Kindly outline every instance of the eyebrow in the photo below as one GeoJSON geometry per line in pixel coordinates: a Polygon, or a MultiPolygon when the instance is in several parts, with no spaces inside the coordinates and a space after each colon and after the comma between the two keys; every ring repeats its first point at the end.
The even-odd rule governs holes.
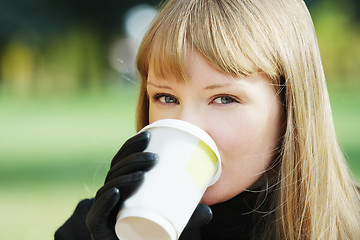
{"type": "MultiPolygon", "coordinates": [[[[228,84],[218,84],[210,85],[205,87],[204,90],[211,90],[221,88],[227,87],[233,84],[229,83],[226,83],[228,84]]],[[[171,90],[172,88],[168,86],[164,85],[159,85],[154,83],[150,81],[148,81],[147,84],[155,87],[163,89],[167,89],[171,90]]]]}
{"type": "Polygon", "coordinates": [[[164,85],[159,85],[154,83],[150,81],[148,81],[147,84],[158,88],[165,89],[170,89],[171,91],[172,88],[168,86],[164,85]]]}
{"type": "Polygon", "coordinates": [[[229,83],[225,83],[227,84],[218,84],[210,85],[204,88],[206,90],[210,90],[214,89],[227,87],[233,84],[229,83]]]}

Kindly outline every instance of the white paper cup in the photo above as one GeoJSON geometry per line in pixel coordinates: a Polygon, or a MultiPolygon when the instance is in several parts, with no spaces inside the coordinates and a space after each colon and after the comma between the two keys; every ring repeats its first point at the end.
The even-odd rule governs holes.
{"type": "Polygon", "coordinates": [[[153,169],[145,174],[145,181],[136,193],[125,201],[124,205],[118,215],[115,227],[115,231],[120,240],[177,240],[202,197],[207,187],[215,183],[218,179],[221,173],[221,164],[220,155],[214,142],[210,136],[204,131],[196,126],[184,121],[171,119],[164,119],[153,123],[147,126],[140,131],[151,131],[151,139],[149,144],[145,151],[157,153],[160,159],[153,169]]]}

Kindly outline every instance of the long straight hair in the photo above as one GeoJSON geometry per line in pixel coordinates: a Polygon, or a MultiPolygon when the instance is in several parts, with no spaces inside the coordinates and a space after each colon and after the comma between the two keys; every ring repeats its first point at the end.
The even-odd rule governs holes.
{"type": "Polygon", "coordinates": [[[256,231],[261,234],[256,239],[360,239],[360,212],[359,195],[336,139],[327,89],[314,27],[310,15],[304,2],[300,0],[171,0],[165,2],[143,40],[137,56],[137,66],[141,79],[137,113],[137,126],[139,130],[148,124],[149,102],[146,90],[147,77],[150,63],[158,76],[170,74],[180,80],[188,81],[184,65],[187,53],[195,49],[219,71],[232,76],[241,76],[261,71],[266,73],[272,80],[279,93],[285,111],[284,132],[276,162],[278,166],[278,174],[271,191],[263,204],[266,208],[260,226],[256,231]]]}

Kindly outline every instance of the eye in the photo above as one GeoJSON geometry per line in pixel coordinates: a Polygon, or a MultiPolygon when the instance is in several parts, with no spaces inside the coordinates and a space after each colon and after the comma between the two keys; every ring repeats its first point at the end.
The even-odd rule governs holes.
{"type": "Polygon", "coordinates": [[[156,101],[158,101],[162,103],[169,104],[177,104],[180,102],[176,99],[177,98],[169,94],[157,94],[152,98],[156,101]]]}
{"type": "Polygon", "coordinates": [[[223,96],[220,96],[216,97],[213,101],[213,103],[220,104],[228,104],[232,103],[236,102],[234,103],[238,103],[240,102],[233,97],[226,95],[223,96]]]}

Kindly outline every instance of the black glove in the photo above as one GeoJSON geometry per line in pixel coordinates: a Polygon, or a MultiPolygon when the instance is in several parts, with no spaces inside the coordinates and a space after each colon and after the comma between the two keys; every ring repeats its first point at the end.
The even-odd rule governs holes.
{"type": "MultiPolygon", "coordinates": [[[[150,153],[136,153],[129,156],[132,152],[142,151],[146,148],[150,139],[150,133],[146,132],[145,134],[141,133],[125,143],[113,160],[111,164],[111,168],[106,178],[105,185],[97,192],[94,205],[89,211],[86,222],[91,234],[93,240],[117,240],[114,228],[117,214],[123,203],[139,186],[143,180],[144,176],[144,172],[152,168],[155,164],[157,159],[157,155],[150,153]]],[[[209,222],[212,217],[212,212],[210,208],[203,204],[199,204],[195,210],[182,235],[191,235],[194,229],[209,222]]]]}
{"type": "MultiPolygon", "coordinates": [[[[150,132],[143,132],[128,140],[114,157],[111,163],[111,167],[107,175],[104,186],[98,190],[95,199],[87,199],[80,202],[73,214],[62,227],[58,229],[55,235],[55,240],[81,240],[90,240],[90,233],[93,240],[117,240],[114,228],[117,214],[123,203],[142,183],[144,176],[144,172],[152,168],[157,163],[157,154],[142,152],[148,145],[150,138],[150,132]]],[[[211,209],[205,205],[199,204],[184,230],[182,235],[191,235],[194,229],[210,221],[212,217],[211,209]]],[[[192,239],[191,237],[185,239],[192,239]]]]}
{"type": "Polygon", "coordinates": [[[125,200],[131,196],[136,191],[143,181],[145,172],[151,169],[156,163],[158,158],[156,154],[147,152],[142,152],[148,145],[150,138],[150,132],[142,132],[128,140],[121,148],[112,160],[110,169],[107,175],[104,186],[98,190],[93,204],[86,218],[86,223],[91,234],[92,240],[113,240],[117,239],[114,228],[117,214],[125,200]]]}
{"type": "Polygon", "coordinates": [[[196,208],[191,217],[185,228],[181,234],[179,240],[196,240],[201,239],[200,232],[200,227],[210,222],[213,216],[211,208],[209,206],[202,204],[198,204],[197,208],[196,208]]]}
{"type": "Polygon", "coordinates": [[[93,240],[104,240],[117,239],[114,229],[117,213],[123,203],[141,184],[144,178],[144,172],[152,168],[157,161],[157,155],[153,153],[142,152],[148,145],[150,138],[150,132],[142,132],[131,138],[123,145],[113,159],[104,184],[97,192],[95,199],[87,199],[80,202],[76,208],[72,216],[55,232],[55,240],[91,240],[90,233],[93,240]]]}

